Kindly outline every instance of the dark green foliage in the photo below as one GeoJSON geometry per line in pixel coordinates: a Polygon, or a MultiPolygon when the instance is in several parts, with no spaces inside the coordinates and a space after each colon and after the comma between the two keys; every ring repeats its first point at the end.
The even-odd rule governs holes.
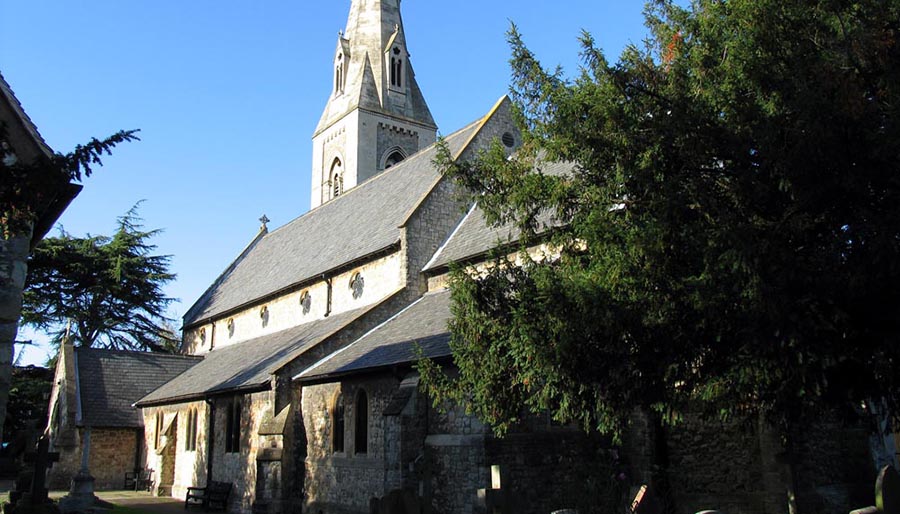
{"type": "MultiPolygon", "coordinates": [[[[51,157],[42,156],[34,162],[18,161],[9,166],[0,161],[0,225],[5,239],[19,234],[33,223],[38,210],[64,187],[73,181],[81,181],[82,175],[90,176],[94,167],[102,165],[101,157],[105,154],[109,155],[114,147],[123,142],[139,140],[136,135],[138,129],[119,132],[103,140],[92,139],[88,144],[76,146],[75,150],[65,155],[57,154],[51,157]]],[[[0,141],[5,140],[5,129],[0,125],[0,141]]]]}
{"type": "Polygon", "coordinates": [[[52,385],[53,373],[51,369],[33,366],[14,368],[7,406],[7,419],[3,428],[4,432],[3,441],[14,441],[18,432],[31,428],[39,432],[46,426],[47,414],[47,404],[52,385]]]}
{"type": "Polygon", "coordinates": [[[764,415],[782,427],[821,407],[858,408],[864,400],[884,398],[895,413],[900,412],[900,177],[900,1],[697,0],[690,9],[659,1],[647,8],[647,23],[652,32],[644,48],[631,47],[612,65],[583,33],[583,69],[573,80],[543,69],[512,27],[513,97],[526,130],[525,147],[512,163],[489,152],[476,163],[443,162],[447,172],[472,190],[491,222],[514,220],[526,231],[523,247],[535,241],[539,213],[550,210],[566,225],[547,236],[563,250],[559,259],[513,269],[499,261],[490,274],[477,280],[457,271],[454,282],[453,350],[459,378],[441,377],[432,363],[422,366],[434,394],[459,399],[502,432],[524,411],[550,410],[556,418],[618,435],[633,407],[651,408],[671,422],[690,404],[720,417],[764,415]],[[528,171],[537,157],[578,162],[575,173],[561,178],[528,171]]]}
{"type": "Polygon", "coordinates": [[[171,320],[165,316],[165,309],[172,300],[164,295],[162,286],[175,278],[168,270],[170,257],[151,254],[156,247],[148,241],[160,230],[143,231],[135,207],[118,219],[118,230],[111,236],[87,236],[79,239],[64,232],[58,237],[45,238],[36,248],[29,262],[22,317],[23,323],[49,331],[59,343],[69,329],[76,344],[87,347],[96,346],[119,349],[171,351],[176,337],[171,327],[171,320]]]}

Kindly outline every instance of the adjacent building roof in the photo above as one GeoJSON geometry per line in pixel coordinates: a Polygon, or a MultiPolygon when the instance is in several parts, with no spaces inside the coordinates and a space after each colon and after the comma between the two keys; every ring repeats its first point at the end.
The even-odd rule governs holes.
{"type": "Polygon", "coordinates": [[[78,401],[81,407],[80,426],[112,428],[143,427],[141,412],[133,407],[134,403],[155,389],[185,372],[202,361],[202,357],[127,351],[84,348],[75,348],[78,401]]]}
{"type": "MultiPolygon", "coordinates": [[[[284,290],[352,262],[380,252],[399,242],[401,226],[406,216],[434,186],[441,175],[433,163],[437,149],[432,145],[333,200],[314,209],[284,226],[258,238],[201,297],[184,315],[184,325],[188,327],[284,290]]],[[[453,155],[458,155],[481,125],[476,122],[447,137],[446,142],[453,155]]]]}
{"type": "MultiPolygon", "coordinates": [[[[468,260],[485,254],[496,247],[517,242],[521,234],[520,230],[512,223],[495,226],[489,225],[479,207],[475,204],[424,268],[423,271],[436,270],[447,266],[451,263],[468,260]]],[[[540,164],[540,171],[546,175],[563,175],[571,173],[575,165],[569,162],[552,162],[540,164]]],[[[549,212],[544,212],[537,219],[542,226],[541,230],[552,227],[558,223],[549,212]]]]}
{"type": "Polygon", "coordinates": [[[295,378],[301,381],[316,381],[354,373],[416,362],[420,357],[437,358],[450,356],[448,322],[451,316],[450,307],[450,291],[444,291],[428,293],[399,313],[348,346],[332,354],[306,370],[295,378]]]}
{"type": "Polygon", "coordinates": [[[144,406],[168,403],[176,403],[204,398],[211,395],[237,391],[262,390],[269,386],[272,374],[285,365],[376,306],[370,306],[346,312],[232,345],[217,348],[206,354],[203,362],[139,400],[137,406],[144,406]]]}

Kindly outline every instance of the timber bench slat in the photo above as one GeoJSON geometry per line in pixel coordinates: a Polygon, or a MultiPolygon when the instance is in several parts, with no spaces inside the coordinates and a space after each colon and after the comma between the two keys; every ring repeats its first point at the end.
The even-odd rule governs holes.
{"type": "Polygon", "coordinates": [[[232,487],[231,483],[213,481],[206,487],[188,487],[184,508],[186,509],[192,506],[199,506],[206,510],[218,510],[227,511],[228,501],[232,487]]]}

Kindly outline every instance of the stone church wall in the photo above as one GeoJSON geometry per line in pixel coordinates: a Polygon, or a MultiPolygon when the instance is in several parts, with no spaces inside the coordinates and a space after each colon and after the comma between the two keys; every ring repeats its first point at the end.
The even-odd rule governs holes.
{"type": "Polygon", "coordinates": [[[354,381],[308,386],[302,388],[303,421],[306,428],[307,448],[305,462],[305,512],[318,512],[322,510],[331,514],[368,513],[370,498],[385,496],[386,472],[385,432],[388,421],[384,415],[385,408],[396,388],[397,380],[391,377],[366,381],[354,381]],[[356,452],[355,442],[356,400],[360,388],[365,391],[369,400],[367,452],[362,454],[356,452]],[[345,409],[344,452],[334,452],[332,444],[332,408],[339,392],[345,409]]]}
{"type": "Polygon", "coordinates": [[[340,382],[306,386],[302,390],[303,416],[307,435],[305,491],[307,496],[304,512],[367,513],[370,499],[401,488],[431,499],[432,509],[437,514],[478,513],[478,490],[491,488],[490,466],[501,465],[504,487],[515,506],[512,512],[543,513],[560,508],[575,506],[572,499],[589,500],[592,505],[615,505],[620,491],[609,485],[613,460],[609,449],[568,427],[551,427],[545,418],[535,418],[529,427],[521,427],[505,439],[495,439],[483,424],[460,409],[434,410],[423,393],[400,394],[400,379],[390,374],[360,376],[340,382]],[[363,457],[354,453],[354,397],[361,387],[369,394],[371,412],[369,420],[369,453],[363,457]],[[345,411],[345,452],[333,452],[332,421],[333,403],[339,391],[343,395],[345,411]]]}
{"type": "Polygon", "coordinates": [[[270,404],[271,396],[269,391],[239,397],[241,402],[241,417],[240,452],[225,453],[227,409],[230,399],[216,400],[215,437],[215,448],[213,454],[213,480],[233,483],[230,507],[236,511],[249,512],[253,503],[257,469],[258,433],[262,419],[270,404]]]}
{"type": "Polygon", "coordinates": [[[456,186],[450,179],[441,179],[432,191],[407,221],[403,234],[403,245],[407,250],[401,272],[406,276],[409,301],[413,301],[427,291],[427,281],[421,271],[443,242],[447,239],[464,215],[466,206],[458,198],[456,186]]]}
{"type": "Polygon", "coordinates": [[[156,489],[160,495],[183,499],[189,486],[206,486],[207,454],[209,410],[205,402],[200,401],[164,406],[144,408],[143,414],[146,431],[145,443],[149,446],[147,453],[147,468],[153,469],[156,489]],[[163,416],[177,414],[165,438],[161,438],[162,447],[156,447],[156,414],[161,412],[163,416]],[[192,408],[197,411],[196,440],[193,451],[187,446],[188,435],[188,413],[192,408]]]}

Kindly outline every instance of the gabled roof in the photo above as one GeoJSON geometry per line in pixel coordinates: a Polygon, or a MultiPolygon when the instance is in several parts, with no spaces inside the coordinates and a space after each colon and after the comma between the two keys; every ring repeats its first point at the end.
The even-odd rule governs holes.
{"type": "Polygon", "coordinates": [[[175,378],[202,361],[202,357],[127,351],[84,348],[75,348],[77,387],[82,414],[79,425],[84,426],[112,428],[143,427],[141,412],[132,406],[135,402],[163,384],[175,378]]]}
{"type": "MultiPolygon", "coordinates": [[[[399,242],[402,224],[409,212],[415,208],[442,176],[432,162],[436,155],[436,146],[432,145],[338,197],[312,210],[284,226],[264,235],[242,254],[184,315],[184,325],[188,327],[288,289],[308,280],[350,263],[384,251],[399,242]]],[[[480,125],[476,122],[447,137],[446,141],[454,155],[462,149],[480,125]]]]}
{"type": "Polygon", "coordinates": [[[143,397],[136,404],[141,407],[168,403],[177,403],[205,398],[211,395],[240,391],[262,390],[268,387],[272,376],[277,370],[377,306],[377,304],[334,315],[278,332],[239,343],[214,349],[205,355],[202,363],[143,397]]]}
{"type": "Polygon", "coordinates": [[[294,378],[301,381],[318,381],[349,374],[407,364],[417,361],[422,356],[432,358],[446,357],[450,355],[448,322],[451,316],[450,307],[450,292],[446,290],[426,294],[402,311],[348,346],[330,355],[294,378]]]}
{"type": "MultiPolygon", "coordinates": [[[[52,150],[40,134],[36,126],[27,114],[4,77],[0,73],[0,95],[9,105],[11,109],[15,114],[19,122],[39,151],[47,157],[53,156],[52,150]]],[[[19,151],[24,151],[20,148],[19,151]]]]}
{"type": "MultiPolygon", "coordinates": [[[[498,226],[490,226],[484,218],[484,213],[475,204],[423,269],[423,271],[437,270],[446,267],[451,263],[464,261],[485,255],[489,251],[499,246],[517,242],[521,236],[521,232],[512,222],[498,226]]],[[[569,162],[540,163],[541,172],[547,175],[563,175],[571,173],[575,165],[569,162]]],[[[545,212],[538,216],[538,222],[542,224],[541,231],[558,224],[549,212],[545,212]]]]}

